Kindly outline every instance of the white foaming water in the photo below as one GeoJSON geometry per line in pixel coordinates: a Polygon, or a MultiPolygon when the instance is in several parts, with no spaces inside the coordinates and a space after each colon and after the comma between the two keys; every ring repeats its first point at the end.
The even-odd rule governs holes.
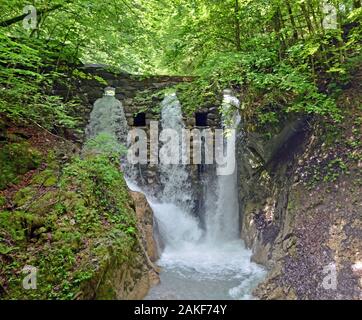
{"type": "MultiPolygon", "coordinates": [[[[239,208],[237,186],[237,170],[235,158],[235,148],[227,148],[227,145],[224,141],[224,147],[227,151],[226,158],[227,163],[235,163],[235,167],[232,173],[227,175],[218,175],[216,187],[217,189],[217,197],[207,197],[206,201],[206,205],[208,209],[206,213],[206,225],[208,241],[213,242],[227,241],[239,238],[238,237],[239,231],[239,208]]],[[[222,113],[223,125],[226,135],[230,134],[230,129],[236,131],[241,121],[240,115],[237,109],[240,105],[239,101],[236,97],[232,96],[230,90],[225,90],[222,106],[222,113]]],[[[208,189],[216,186],[207,186],[208,189]]],[[[211,192],[207,192],[208,194],[212,194],[211,192]]]]}
{"type": "Polygon", "coordinates": [[[189,243],[176,250],[166,247],[158,263],[162,267],[161,278],[161,284],[151,289],[147,299],[247,299],[251,298],[251,290],[261,278],[263,274],[259,266],[250,262],[250,252],[244,249],[242,241],[235,240],[230,242],[221,244],[217,246],[206,242],[202,242],[197,244],[189,243]]]}
{"type": "MultiPolygon", "coordinates": [[[[164,150],[168,150],[177,156],[179,164],[163,164],[161,160],[160,169],[160,175],[163,191],[160,198],[162,202],[167,202],[172,203],[184,209],[182,210],[190,213],[192,209],[192,189],[189,176],[189,171],[187,165],[182,165],[182,158],[186,156],[186,151],[184,147],[184,138],[182,135],[182,131],[185,127],[182,117],[181,105],[175,94],[170,94],[165,97],[161,104],[162,108],[161,115],[161,124],[163,130],[171,129],[178,133],[178,137],[172,137],[178,140],[168,148],[162,147],[164,150]]],[[[167,141],[165,145],[169,145],[167,141]]],[[[162,148],[160,152],[162,154],[162,148]]]]}
{"type": "MultiPolygon", "coordinates": [[[[239,231],[237,182],[236,170],[232,175],[219,177],[216,182],[217,188],[217,199],[207,199],[206,226],[206,231],[201,228],[199,220],[191,214],[191,206],[192,194],[187,167],[180,165],[160,165],[161,181],[164,188],[163,195],[159,197],[159,202],[148,198],[157,221],[159,233],[165,247],[157,264],[162,267],[160,284],[151,289],[146,299],[252,299],[251,291],[264,276],[265,274],[263,269],[250,261],[251,252],[245,248],[238,235],[239,231]]],[[[184,126],[182,120],[181,105],[174,94],[165,98],[162,104],[162,128],[172,128],[180,132],[184,126]]],[[[240,116],[235,114],[230,128],[236,128],[240,121],[240,116]]],[[[137,192],[141,190],[128,180],[129,187],[137,192]]],[[[224,102],[236,101],[229,98],[224,96],[224,102]]]]}
{"type": "MultiPolygon", "coordinates": [[[[208,240],[204,232],[199,226],[198,220],[194,217],[171,203],[165,203],[155,202],[148,198],[157,220],[159,231],[165,246],[160,258],[157,263],[162,269],[160,276],[162,280],[160,284],[151,289],[146,299],[176,299],[180,300],[217,299],[227,300],[232,299],[252,299],[251,291],[264,276],[264,270],[254,263],[250,263],[251,251],[245,249],[243,242],[239,239],[217,242],[208,240]]],[[[140,188],[130,181],[126,181],[131,190],[141,192],[140,188]]]]}
{"type": "Polygon", "coordinates": [[[172,250],[177,250],[191,243],[193,244],[199,242],[203,235],[203,231],[199,228],[197,219],[172,203],[150,203],[154,211],[157,212],[157,218],[159,231],[162,237],[163,242],[172,250]]]}

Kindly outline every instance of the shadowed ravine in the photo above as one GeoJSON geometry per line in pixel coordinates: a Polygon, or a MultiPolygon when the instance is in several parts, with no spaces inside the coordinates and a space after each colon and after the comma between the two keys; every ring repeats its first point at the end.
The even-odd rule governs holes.
{"type": "MultiPolygon", "coordinates": [[[[206,310],[202,300],[362,300],[362,0],[258,0],[252,1],[232,0],[216,1],[194,0],[32,1],[0,0],[0,300],[94,300],[137,301],[127,305],[122,303],[121,316],[175,316],[171,303],[163,303],[162,299],[179,301],[181,315],[245,313],[243,301],[206,310]]],[[[254,312],[271,310],[252,307],[254,312]]]]}

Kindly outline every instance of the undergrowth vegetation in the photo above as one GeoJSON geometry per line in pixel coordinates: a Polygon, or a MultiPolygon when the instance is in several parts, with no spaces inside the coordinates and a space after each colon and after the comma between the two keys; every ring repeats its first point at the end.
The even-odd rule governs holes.
{"type": "Polygon", "coordinates": [[[107,70],[124,71],[144,76],[161,74],[193,76],[193,81],[182,83],[171,89],[142,92],[134,101],[150,107],[159,114],[159,100],[170,90],[176,91],[185,114],[190,115],[201,108],[221,106],[223,89],[232,88],[241,102],[240,109],[246,131],[260,134],[270,139],[291,119],[306,114],[324,130],[317,131],[324,140],[321,149],[326,154],[321,165],[318,156],[310,160],[311,166],[306,175],[312,188],[320,182],[333,183],[342,175],[350,174],[351,163],[361,165],[361,103],[354,96],[341,102],[341,94],[353,86],[353,75],[361,66],[362,9],[360,0],[303,0],[299,1],[281,0],[156,0],[88,1],[40,0],[32,1],[38,13],[35,29],[24,28],[24,8],[29,2],[24,0],[12,0],[0,2],[0,249],[0,298],[23,299],[74,299],[81,295],[83,286],[108,264],[112,250],[122,262],[132,258],[138,240],[134,209],[118,160],[126,150],[117,144],[114,136],[100,135],[88,142],[82,155],[72,156],[57,153],[58,146],[46,147],[47,156],[24,139],[10,138],[6,126],[34,127],[66,141],[63,133],[68,129],[77,129],[86,119],[83,103],[69,92],[79,79],[92,79],[105,86],[109,83],[104,79],[86,74],[78,69],[85,63],[105,64],[107,70]],[[38,290],[23,291],[23,268],[27,265],[38,266],[38,290]],[[54,93],[60,85],[64,91],[62,97],[54,93]]]}
{"type": "MultiPolygon", "coordinates": [[[[124,262],[132,258],[137,239],[136,235],[137,231],[133,205],[123,176],[119,169],[119,163],[105,155],[95,155],[82,158],[76,157],[62,169],[59,164],[59,159],[51,153],[46,161],[46,169],[38,171],[27,186],[15,192],[10,199],[4,199],[0,211],[0,295],[5,298],[18,299],[73,299],[82,293],[82,285],[92,278],[97,277],[98,271],[106,268],[112,256],[124,262]],[[22,284],[23,268],[28,265],[38,267],[38,290],[24,290],[22,284]],[[12,210],[5,206],[6,202],[12,203],[12,210]]],[[[17,159],[27,163],[29,154],[17,159]]]]}

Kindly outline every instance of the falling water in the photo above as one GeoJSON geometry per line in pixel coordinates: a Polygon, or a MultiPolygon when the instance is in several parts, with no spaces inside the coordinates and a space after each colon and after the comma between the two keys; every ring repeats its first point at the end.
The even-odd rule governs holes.
{"type": "Polygon", "coordinates": [[[90,120],[88,125],[86,129],[86,136],[87,140],[96,138],[100,134],[105,134],[109,136],[114,138],[118,143],[125,145],[127,140],[128,127],[122,103],[113,96],[104,95],[104,96],[96,101],[93,107],[92,111],[90,115],[90,120]]]}
{"type": "MultiPolygon", "coordinates": [[[[131,174],[126,175],[128,185],[132,190],[144,192],[154,212],[164,247],[158,263],[162,268],[161,275],[161,284],[152,289],[146,299],[245,299],[252,298],[251,293],[252,289],[264,275],[263,270],[255,264],[250,262],[251,252],[245,248],[238,235],[239,231],[237,192],[236,180],[237,176],[236,170],[230,175],[223,176],[209,175],[210,170],[206,170],[204,174],[208,174],[208,179],[202,181],[216,180],[203,187],[210,196],[200,199],[205,203],[206,217],[206,226],[202,229],[199,217],[202,212],[194,212],[193,199],[194,195],[189,174],[189,169],[186,165],[178,164],[160,164],[159,169],[162,187],[162,192],[155,197],[139,187],[131,174]]],[[[87,130],[87,138],[92,139],[103,133],[110,135],[118,141],[123,143],[126,139],[127,125],[122,105],[118,100],[113,97],[106,96],[96,102],[92,112],[87,130]]],[[[184,126],[182,118],[181,106],[175,94],[166,97],[162,103],[161,125],[163,129],[171,128],[180,134],[177,145],[178,157],[184,156],[183,144],[181,133],[184,126]]],[[[237,128],[241,118],[233,111],[232,106],[238,106],[238,100],[230,95],[225,94],[223,108],[224,127],[230,129],[237,128]],[[227,116],[232,110],[232,116],[227,116]]],[[[227,158],[235,156],[227,153],[227,158]]]]}
{"type": "MultiPolygon", "coordinates": [[[[226,163],[234,163],[235,165],[231,174],[224,175],[222,174],[217,175],[217,184],[208,187],[217,187],[216,197],[208,197],[206,198],[208,210],[206,213],[206,224],[208,241],[215,242],[237,239],[239,231],[239,207],[237,189],[237,169],[235,161],[235,153],[231,148],[228,150],[226,141],[223,143],[223,152],[227,149],[226,158],[226,163]]],[[[233,133],[229,130],[234,130],[236,132],[241,121],[241,118],[238,110],[240,103],[236,97],[232,96],[230,90],[225,90],[222,106],[222,122],[226,137],[227,136],[233,133]]],[[[211,194],[211,191],[207,190],[207,194],[211,194]]],[[[222,165],[218,165],[218,167],[222,167],[222,165]]]]}
{"type": "MultiPolygon", "coordinates": [[[[206,206],[206,230],[201,229],[199,219],[190,213],[190,206],[185,205],[185,199],[192,199],[192,194],[187,167],[180,165],[171,167],[161,165],[160,170],[165,192],[158,202],[149,201],[154,211],[165,247],[158,263],[162,268],[160,285],[153,288],[146,299],[245,299],[252,298],[250,291],[264,275],[263,270],[255,264],[250,262],[251,252],[246,250],[239,236],[239,220],[237,186],[237,174],[236,170],[230,175],[217,177],[217,181],[205,187],[207,191],[216,186],[217,192],[207,192],[211,197],[205,196],[206,206]]],[[[174,128],[179,132],[184,126],[182,119],[181,106],[175,94],[165,98],[162,104],[162,128],[174,128]]],[[[230,95],[224,94],[223,111],[225,115],[224,127],[230,129],[236,129],[240,122],[240,117],[238,113],[233,111],[232,116],[226,116],[231,113],[232,107],[238,107],[238,100],[230,95]]],[[[236,156],[228,153],[227,158],[236,156]]]]}
{"type": "Polygon", "coordinates": [[[159,199],[163,202],[176,204],[185,211],[191,214],[192,208],[192,201],[193,197],[188,168],[187,165],[182,164],[182,160],[186,155],[186,151],[184,145],[184,139],[182,131],[185,127],[182,117],[181,105],[175,94],[168,94],[161,104],[162,109],[161,114],[161,125],[164,132],[168,129],[171,129],[179,135],[173,138],[179,139],[176,143],[173,143],[171,152],[177,156],[178,163],[170,164],[165,164],[161,162],[159,169],[161,182],[163,189],[162,195],[159,199]]]}

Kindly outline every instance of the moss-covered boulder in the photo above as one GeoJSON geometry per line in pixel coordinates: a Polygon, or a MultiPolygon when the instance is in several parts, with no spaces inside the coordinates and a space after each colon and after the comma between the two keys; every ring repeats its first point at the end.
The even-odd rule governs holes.
{"type": "Polygon", "coordinates": [[[113,299],[142,298],[147,292],[150,286],[157,277],[143,244],[143,236],[139,231],[140,227],[135,210],[135,206],[124,179],[116,163],[104,156],[93,156],[83,159],[77,157],[63,167],[53,156],[44,170],[34,175],[29,184],[16,192],[11,200],[15,210],[0,212],[0,291],[1,298],[10,299],[113,299]],[[22,285],[23,276],[22,270],[27,265],[37,268],[37,290],[25,290],[22,285]]]}
{"type": "Polygon", "coordinates": [[[0,174],[0,190],[4,189],[10,184],[18,182],[18,177],[24,174],[30,170],[35,169],[39,166],[42,158],[40,152],[30,146],[30,144],[26,142],[8,143],[0,143],[0,165],[1,169],[0,174]]]}

